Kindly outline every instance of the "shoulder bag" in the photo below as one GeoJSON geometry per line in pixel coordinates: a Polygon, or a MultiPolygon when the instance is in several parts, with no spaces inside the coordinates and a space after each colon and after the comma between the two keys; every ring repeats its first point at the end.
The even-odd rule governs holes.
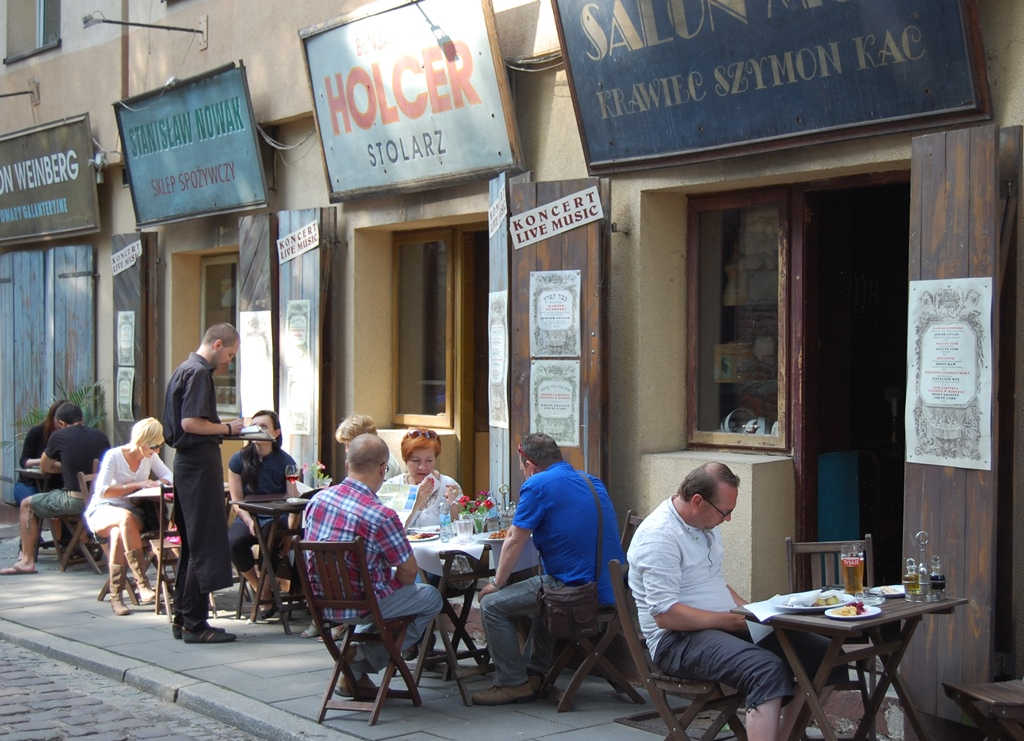
{"type": "Polygon", "coordinates": [[[598,582],[601,570],[602,532],[602,518],[600,502],[595,488],[587,475],[580,473],[591,490],[597,512],[597,536],[595,562],[595,572],[593,581],[581,585],[552,587],[542,585],[538,593],[538,602],[544,627],[553,638],[558,639],[574,640],[579,637],[591,637],[599,632],[598,615],[599,611],[598,582]]]}

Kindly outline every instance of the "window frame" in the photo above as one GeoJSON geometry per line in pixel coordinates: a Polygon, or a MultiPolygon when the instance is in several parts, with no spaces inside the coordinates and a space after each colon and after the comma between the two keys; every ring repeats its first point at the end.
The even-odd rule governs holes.
{"type": "MultiPolygon", "coordinates": [[[[45,13],[47,0],[35,0],[35,9],[33,20],[35,27],[35,46],[6,56],[2,60],[4,65],[9,65],[44,52],[59,48],[62,46],[61,21],[64,8],[58,0],[48,0],[51,2],[57,2],[57,38],[47,43],[45,39],[46,26],[45,19],[45,13]]],[[[10,6],[7,6],[5,22],[9,28],[12,21],[10,13],[10,6]]],[[[5,51],[9,41],[9,35],[5,40],[5,51]]]]}
{"type": "Polygon", "coordinates": [[[443,228],[410,231],[394,232],[392,240],[393,274],[392,295],[393,299],[392,388],[394,411],[392,418],[394,424],[399,426],[453,429],[455,384],[453,376],[455,369],[455,358],[456,264],[460,261],[461,243],[454,229],[443,228]],[[450,250],[446,265],[445,306],[445,336],[442,340],[445,348],[445,407],[443,412],[433,415],[400,411],[399,406],[400,313],[398,303],[400,299],[399,250],[401,246],[443,240],[450,250]]]}
{"type": "MultiPolygon", "coordinates": [[[[235,307],[234,316],[231,322],[233,326],[238,327],[239,303],[238,278],[240,271],[240,261],[238,252],[226,252],[203,255],[199,259],[200,303],[199,311],[200,323],[200,332],[204,332],[209,325],[207,317],[207,269],[212,266],[231,264],[235,265],[235,283],[234,287],[235,299],[234,303],[235,307]]],[[[235,381],[236,405],[230,408],[226,405],[217,404],[218,414],[241,416],[241,395],[240,391],[241,367],[241,361],[240,356],[236,355],[234,360],[235,366],[235,381]]]]}
{"type": "Polygon", "coordinates": [[[687,198],[687,320],[686,335],[688,379],[686,399],[687,409],[687,444],[692,447],[709,447],[778,452],[788,450],[790,442],[788,376],[789,357],[790,297],[789,272],[792,224],[790,188],[771,188],[754,191],[745,191],[687,198]],[[778,242],[778,277],[777,298],[778,304],[777,369],[778,389],[778,435],[750,435],[697,429],[699,341],[700,218],[702,214],[717,211],[767,206],[776,205],[779,213],[778,242]]]}

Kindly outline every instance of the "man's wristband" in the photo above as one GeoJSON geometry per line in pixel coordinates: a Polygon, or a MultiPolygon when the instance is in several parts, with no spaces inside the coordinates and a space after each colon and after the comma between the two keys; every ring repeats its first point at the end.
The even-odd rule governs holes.
{"type": "Polygon", "coordinates": [[[227,433],[230,437],[231,433],[231,428],[229,423],[225,423],[225,427],[227,428],[227,433]]]}
{"type": "Polygon", "coordinates": [[[498,585],[494,576],[489,579],[489,583],[497,589],[499,590],[503,587],[499,585],[498,585]]]}

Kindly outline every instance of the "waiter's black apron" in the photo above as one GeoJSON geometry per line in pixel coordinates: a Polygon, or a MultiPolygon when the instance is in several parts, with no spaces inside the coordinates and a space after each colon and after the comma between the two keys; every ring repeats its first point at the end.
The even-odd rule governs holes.
{"type": "Polygon", "coordinates": [[[200,593],[206,594],[231,585],[233,581],[228,540],[222,463],[219,444],[201,444],[177,450],[174,460],[175,508],[175,519],[182,518],[188,543],[188,568],[198,583],[200,593]]]}

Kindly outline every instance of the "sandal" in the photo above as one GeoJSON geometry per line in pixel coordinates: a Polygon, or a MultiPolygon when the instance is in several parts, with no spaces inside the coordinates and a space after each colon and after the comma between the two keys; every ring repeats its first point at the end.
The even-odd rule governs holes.
{"type": "Polygon", "coordinates": [[[234,634],[207,626],[197,631],[183,630],[183,639],[184,643],[223,643],[235,641],[236,637],[234,634]]]}
{"type": "Polygon", "coordinates": [[[15,563],[16,565],[0,570],[0,575],[13,575],[34,574],[38,572],[33,568],[30,569],[15,563]]]}

